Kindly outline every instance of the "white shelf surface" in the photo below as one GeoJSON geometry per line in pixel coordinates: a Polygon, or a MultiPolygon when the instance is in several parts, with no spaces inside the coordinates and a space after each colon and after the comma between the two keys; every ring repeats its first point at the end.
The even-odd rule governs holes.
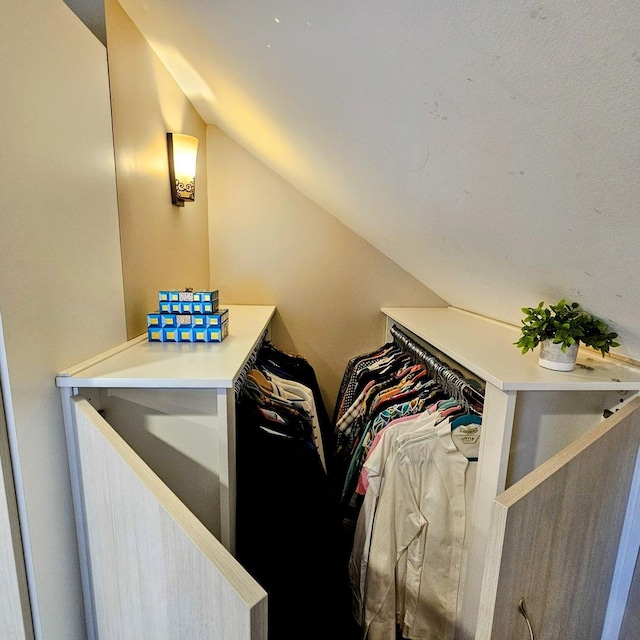
{"type": "Polygon", "coordinates": [[[608,357],[603,358],[596,352],[580,349],[576,367],[572,372],[557,372],[542,368],[537,363],[537,351],[524,354],[514,345],[520,335],[520,328],[451,307],[445,308],[400,308],[382,307],[382,312],[395,322],[426,341],[480,378],[504,391],[531,390],[546,391],[593,390],[640,390],[640,369],[608,357]]]}
{"type": "Polygon", "coordinates": [[[220,343],[148,343],[146,334],[58,374],[56,381],[57,387],[140,388],[231,388],[245,363],[268,326],[275,312],[275,306],[220,305],[229,310],[229,335],[220,343]]]}

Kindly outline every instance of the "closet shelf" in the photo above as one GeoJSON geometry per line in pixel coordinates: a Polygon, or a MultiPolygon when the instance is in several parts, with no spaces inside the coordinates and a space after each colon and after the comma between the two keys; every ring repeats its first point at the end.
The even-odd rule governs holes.
{"type": "Polygon", "coordinates": [[[221,305],[229,309],[230,329],[228,337],[222,343],[148,343],[146,334],[132,340],[114,349],[58,374],[56,381],[57,387],[144,388],[232,388],[248,356],[258,343],[275,313],[275,306],[221,305]]]}
{"type": "Polygon", "coordinates": [[[520,334],[520,328],[452,307],[444,308],[402,308],[384,307],[380,310],[389,318],[435,347],[483,380],[504,391],[551,391],[640,390],[640,369],[630,366],[608,357],[603,359],[599,354],[582,349],[579,354],[576,367],[572,372],[556,372],[542,368],[537,363],[537,353],[522,354],[514,345],[520,334]]]}

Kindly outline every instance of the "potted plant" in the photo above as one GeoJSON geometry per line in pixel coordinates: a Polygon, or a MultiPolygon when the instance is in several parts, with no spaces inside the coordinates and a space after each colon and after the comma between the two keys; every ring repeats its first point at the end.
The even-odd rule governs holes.
{"type": "Polygon", "coordinates": [[[546,307],[542,301],[536,308],[521,308],[525,316],[522,320],[521,337],[514,344],[520,348],[523,354],[541,344],[538,364],[543,367],[561,371],[570,371],[574,368],[579,342],[600,351],[603,357],[609,352],[610,348],[620,346],[615,340],[619,334],[610,331],[606,323],[581,309],[578,303],[569,303],[563,299],[556,304],[546,307]]]}

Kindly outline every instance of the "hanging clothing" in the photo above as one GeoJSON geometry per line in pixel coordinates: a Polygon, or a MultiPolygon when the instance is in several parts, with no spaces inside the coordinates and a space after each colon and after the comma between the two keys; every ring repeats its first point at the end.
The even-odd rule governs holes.
{"type": "Polygon", "coordinates": [[[426,413],[396,420],[382,431],[365,462],[361,475],[358,493],[364,496],[357,521],[352,552],[349,565],[349,573],[353,591],[353,601],[354,615],[361,624],[364,619],[364,597],[366,590],[366,579],[369,560],[369,554],[375,514],[382,487],[382,481],[387,460],[392,452],[395,453],[398,438],[419,430],[435,429],[439,414],[431,414],[426,413]]]}
{"type": "Polygon", "coordinates": [[[382,347],[368,354],[353,358],[348,362],[338,394],[335,407],[334,424],[337,423],[345,408],[353,404],[356,394],[356,389],[360,382],[362,372],[367,371],[373,371],[377,368],[384,366],[384,360],[385,356],[391,353],[398,353],[397,347],[392,343],[388,343],[382,347]]]}
{"type": "Polygon", "coordinates": [[[325,639],[354,640],[355,626],[350,612],[348,576],[343,559],[344,544],[337,510],[323,461],[333,453],[321,437],[329,422],[325,409],[318,404],[319,392],[305,383],[314,384],[315,376],[307,363],[298,356],[282,353],[269,344],[261,350],[236,402],[237,497],[236,530],[236,554],[239,561],[268,593],[269,640],[325,639]]]}
{"type": "Polygon", "coordinates": [[[340,488],[342,522],[351,543],[349,566],[353,613],[368,640],[395,640],[397,631],[410,640],[452,640],[457,612],[461,570],[466,553],[465,540],[470,521],[469,517],[479,440],[468,435],[473,431],[479,436],[480,426],[474,423],[460,439],[452,420],[478,422],[476,415],[466,418],[471,407],[460,390],[468,386],[460,373],[428,358],[423,362],[416,356],[420,349],[418,345],[397,345],[395,341],[349,362],[340,388],[339,401],[335,414],[336,452],[334,484],[340,488]]]}
{"type": "Polygon", "coordinates": [[[396,621],[400,624],[404,638],[421,639],[447,639],[453,637],[461,563],[465,534],[465,476],[469,462],[453,443],[449,421],[445,420],[439,428],[409,438],[401,444],[387,462],[372,529],[363,612],[364,629],[369,640],[385,640],[395,637],[396,621]],[[397,606],[395,572],[399,560],[406,551],[406,558],[402,607],[397,606]]]}
{"type": "Polygon", "coordinates": [[[259,354],[259,365],[273,373],[297,382],[303,385],[311,391],[315,405],[315,411],[319,426],[327,471],[334,457],[335,446],[334,431],[322,397],[320,389],[314,369],[308,361],[300,355],[287,353],[276,348],[271,342],[267,341],[263,344],[259,354]]]}

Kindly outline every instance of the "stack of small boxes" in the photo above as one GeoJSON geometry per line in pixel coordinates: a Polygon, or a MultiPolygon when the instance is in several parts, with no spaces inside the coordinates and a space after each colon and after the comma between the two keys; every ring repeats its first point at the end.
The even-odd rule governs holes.
{"type": "Polygon", "coordinates": [[[153,342],[222,342],[228,334],[229,324],[229,318],[228,309],[218,309],[218,291],[210,291],[186,289],[182,291],[158,291],[159,312],[147,314],[148,324],[148,341],[153,342]]]}

